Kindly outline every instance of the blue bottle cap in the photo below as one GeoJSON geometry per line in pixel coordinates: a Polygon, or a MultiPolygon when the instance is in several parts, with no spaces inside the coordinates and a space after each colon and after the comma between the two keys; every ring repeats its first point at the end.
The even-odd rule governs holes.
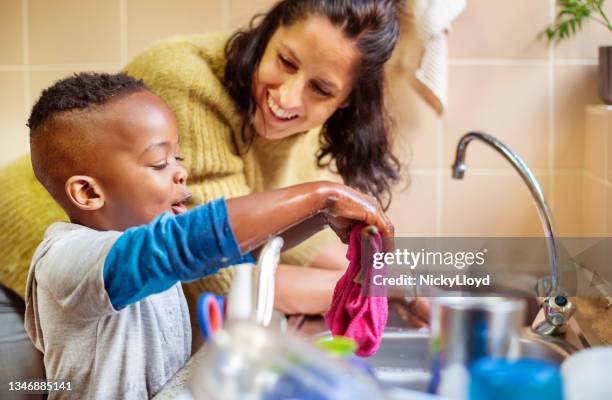
{"type": "Polygon", "coordinates": [[[513,361],[502,359],[484,358],[474,363],[471,370],[468,400],[563,400],[563,393],[561,377],[559,369],[556,365],[545,361],[525,358],[513,361]]]}

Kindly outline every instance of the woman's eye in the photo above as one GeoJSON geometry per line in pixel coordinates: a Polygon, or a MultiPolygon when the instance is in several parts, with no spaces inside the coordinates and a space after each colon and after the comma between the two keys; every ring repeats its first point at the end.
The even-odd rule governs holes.
{"type": "Polygon", "coordinates": [[[282,64],[287,68],[291,70],[296,70],[297,68],[293,63],[281,55],[278,56],[278,57],[282,64]]]}
{"type": "Polygon", "coordinates": [[[331,96],[331,93],[323,89],[322,87],[315,83],[313,83],[313,87],[316,92],[325,97],[327,97],[331,96]]]}

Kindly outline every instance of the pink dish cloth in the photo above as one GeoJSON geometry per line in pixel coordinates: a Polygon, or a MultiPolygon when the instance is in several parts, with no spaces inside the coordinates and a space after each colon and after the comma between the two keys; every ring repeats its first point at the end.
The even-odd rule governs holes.
{"type": "MultiPolygon", "coordinates": [[[[364,296],[362,292],[362,284],[356,282],[361,271],[361,231],[367,225],[359,224],[351,229],[347,257],[349,261],[348,269],[336,284],[333,295],[331,308],[325,315],[325,321],[334,336],[342,335],[353,339],[359,344],[356,352],[358,356],[370,356],[378,350],[382,338],[382,334],[387,322],[388,314],[388,304],[386,296],[380,297],[364,296]]],[[[382,239],[380,234],[376,233],[372,244],[374,252],[382,252],[382,239]]],[[[369,267],[362,282],[371,282],[370,275],[372,268],[371,255],[365,264],[369,267]]]]}

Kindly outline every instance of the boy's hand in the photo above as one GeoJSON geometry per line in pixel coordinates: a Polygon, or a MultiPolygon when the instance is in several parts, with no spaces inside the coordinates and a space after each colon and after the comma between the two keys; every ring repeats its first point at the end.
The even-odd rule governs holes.
{"type": "Polygon", "coordinates": [[[343,242],[347,243],[351,226],[358,222],[374,225],[384,237],[392,237],[394,232],[393,226],[383,211],[378,201],[372,197],[340,184],[322,181],[305,183],[271,191],[255,193],[227,200],[227,208],[232,229],[242,252],[253,251],[274,235],[287,236],[285,250],[319,231],[325,227],[325,219],[343,242]]]}
{"type": "Polygon", "coordinates": [[[324,188],[324,192],[327,197],[323,213],[330,226],[344,243],[348,243],[349,236],[351,227],[357,222],[363,222],[369,225],[374,225],[384,237],[393,237],[394,233],[394,227],[382,209],[381,205],[374,197],[364,194],[344,185],[327,183],[324,188]]]}

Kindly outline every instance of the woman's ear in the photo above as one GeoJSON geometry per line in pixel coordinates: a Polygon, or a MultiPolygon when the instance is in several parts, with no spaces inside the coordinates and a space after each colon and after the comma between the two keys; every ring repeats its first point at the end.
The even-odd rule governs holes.
{"type": "Polygon", "coordinates": [[[76,175],[69,177],[65,184],[65,190],[69,200],[73,205],[82,210],[89,211],[94,211],[102,208],[105,202],[105,198],[102,189],[96,180],[92,177],[81,175],[76,175]]]}

